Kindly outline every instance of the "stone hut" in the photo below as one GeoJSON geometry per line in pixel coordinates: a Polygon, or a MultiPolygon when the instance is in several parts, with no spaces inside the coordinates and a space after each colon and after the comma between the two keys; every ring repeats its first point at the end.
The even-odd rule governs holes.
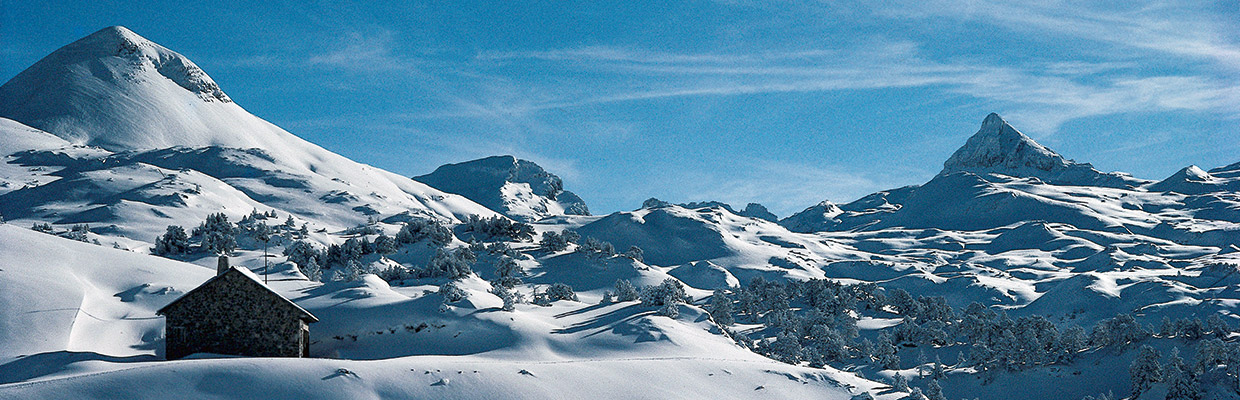
{"type": "Polygon", "coordinates": [[[195,353],[210,353],[265,357],[309,357],[309,323],[318,322],[317,318],[288,299],[275,292],[250,271],[244,268],[228,267],[226,257],[221,257],[217,275],[159,310],[156,314],[166,316],[166,359],[173,360],[195,353]]]}

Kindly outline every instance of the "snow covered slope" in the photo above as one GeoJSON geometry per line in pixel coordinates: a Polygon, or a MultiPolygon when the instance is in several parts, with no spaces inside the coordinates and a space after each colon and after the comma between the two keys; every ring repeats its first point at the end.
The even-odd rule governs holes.
{"type": "Polygon", "coordinates": [[[442,191],[461,195],[516,220],[535,221],[549,216],[566,215],[589,215],[589,210],[584,201],[573,192],[564,190],[561,179],[532,162],[505,155],[440,166],[430,174],[412,178],[442,191]]]}
{"type": "MultiPolygon", "coordinates": [[[[86,398],[313,397],[523,398],[778,397],[850,398],[848,386],[863,391],[879,385],[842,372],[786,365],[753,354],[722,335],[696,306],[683,306],[679,319],[654,316],[652,308],[632,302],[598,305],[561,300],[550,307],[523,305],[514,312],[498,312],[498,299],[482,290],[469,289],[471,300],[444,307],[441,296],[418,287],[392,287],[372,276],[358,282],[317,284],[288,269],[277,271],[270,285],[322,319],[311,327],[314,355],[331,358],[287,359],[193,357],[173,362],[158,361],[162,350],[162,321],[154,311],[213,276],[211,268],[67,240],[7,224],[0,225],[0,298],[6,306],[0,309],[0,398],[86,398]]],[[[240,264],[262,263],[243,252],[240,264]]]]}
{"type": "Polygon", "coordinates": [[[399,175],[354,162],[301,139],[249,113],[232,101],[204,72],[187,59],[122,27],[109,27],[59,49],[0,87],[0,115],[59,137],[62,143],[5,120],[2,129],[14,131],[0,145],[0,153],[25,170],[8,169],[1,180],[60,179],[56,187],[16,188],[9,184],[8,200],[0,200],[0,212],[8,219],[37,219],[57,223],[86,223],[123,226],[121,236],[148,241],[151,233],[177,221],[170,216],[185,217],[228,209],[237,214],[256,208],[283,210],[325,228],[340,229],[366,222],[371,216],[409,211],[430,218],[457,220],[472,214],[488,216],[496,213],[463,197],[448,194],[399,175]],[[98,146],[88,153],[69,144],[98,146]],[[203,202],[188,199],[201,195],[218,199],[203,202]],[[193,203],[200,203],[202,211],[184,212],[193,203]]]}
{"type": "MultiPolygon", "coordinates": [[[[60,136],[76,144],[94,145],[116,151],[184,146],[217,146],[273,149],[302,144],[287,132],[250,114],[233,102],[203,70],[183,56],[148,40],[123,27],[116,26],[103,29],[53,52],[0,87],[0,116],[17,120],[60,136]]],[[[305,145],[287,149],[291,153],[305,150],[305,145]]]]}

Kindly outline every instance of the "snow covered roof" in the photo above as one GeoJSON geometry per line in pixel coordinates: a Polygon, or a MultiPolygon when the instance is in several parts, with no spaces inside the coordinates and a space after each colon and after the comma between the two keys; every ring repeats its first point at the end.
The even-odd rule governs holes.
{"type": "Polygon", "coordinates": [[[176,304],[202,289],[209,286],[217,280],[221,279],[230,274],[240,274],[292,307],[302,315],[302,319],[308,322],[319,322],[318,318],[292,301],[277,292],[267,285],[263,283],[261,279],[251,271],[245,268],[234,267],[230,268],[222,274],[213,277],[189,292],[174,300],[157,311],[156,315],[165,315],[165,312],[176,304]]]}

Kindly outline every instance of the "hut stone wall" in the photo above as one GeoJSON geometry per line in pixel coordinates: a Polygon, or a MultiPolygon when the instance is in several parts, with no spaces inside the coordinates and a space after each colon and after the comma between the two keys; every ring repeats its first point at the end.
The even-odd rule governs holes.
{"type": "Polygon", "coordinates": [[[308,357],[308,325],[299,311],[281,298],[240,273],[225,273],[205,287],[192,293],[164,311],[166,318],[166,358],[170,360],[201,352],[236,355],[271,357],[308,357]]]}

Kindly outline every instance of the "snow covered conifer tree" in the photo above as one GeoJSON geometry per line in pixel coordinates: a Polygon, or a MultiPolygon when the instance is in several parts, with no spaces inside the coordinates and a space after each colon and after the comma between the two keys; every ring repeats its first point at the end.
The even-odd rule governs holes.
{"type": "Polygon", "coordinates": [[[874,354],[879,364],[886,369],[894,369],[898,368],[900,359],[892,342],[889,335],[885,332],[879,335],[874,354]]]}
{"type": "Polygon", "coordinates": [[[155,239],[155,246],[152,251],[155,255],[169,255],[182,254],[188,252],[190,248],[189,238],[185,231],[181,226],[174,225],[167,226],[165,234],[155,239]]]}
{"type": "Polygon", "coordinates": [[[619,302],[633,301],[638,300],[639,294],[634,286],[629,280],[619,279],[615,282],[616,296],[616,300],[619,302]]]}
{"type": "Polygon", "coordinates": [[[1173,348],[1169,361],[1164,370],[1165,381],[1168,387],[1167,400],[1201,400],[1203,395],[1199,384],[1197,375],[1184,361],[1179,355],[1178,348],[1173,348]]]}
{"type": "Polygon", "coordinates": [[[496,275],[498,276],[496,283],[499,285],[510,289],[522,283],[521,276],[525,276],[525,271],[513,258],[502,254],[496,264],[496,275]]]}
{"type": "Polygon", "coordinates": [[[946,378],[946,375],[944,365],[942,364],[938,355],[936,355],[932,368],[931,375],[933,379],[937,380],[946,378]]]}
{"type": "Polygon", "coordinates": [[[893,376],[892,390],[900,392],[909,392],[909,387],[906,379],[898,372],[893,376]]]}
{"type": "Polygon", "coordinates": [[[1210,333],[1212,335],[1220,339],[1225,339],[1230,333],[1231,329],[1218,313],[1215,313],[1206,319],[1206,326],[1210,333]]]}
{"type": "Polygon", "coordinates": [[[635,246],[630,246],[630,248],[626,251],[624,255],[629,258],[639,262],[644,262],[644,254],[643,250],[639,247],[635,246]]]}
{"type": "Polygon", "coordinates": [[[924,393],[928,400],[947,400],[937,379],[932,379],[928,385],[924,393]]]}
{"type": "Polygon", "coordinates": [[[552,301],[564,300],[579,301],[578,297],[571,286],[561,283],[554,283],[546,289],[545,293],[549,300],[552,301]]]}
{"type": "Polygon", "coordinates": [[[712,295],[712,299],[708,311],[717,323],[723,326],[728,326],[733,324],[734,320],[732,316],[733,311],[732,300],[728,298],[725,292],[720,289],[716,289],[712,295]]]}
{"type": "Polygon", "coordinates": [[[1140,348],[1139,354],[1130,366],[1130,378],[1132,385],[1132,398],[1138,398],[1143,393],[1150,389],[1153,383],[1158,382],[1162,379],[1162,370],[1159,360],[1159,353],[1149,345],[1145,345],[1140,348]]]}

